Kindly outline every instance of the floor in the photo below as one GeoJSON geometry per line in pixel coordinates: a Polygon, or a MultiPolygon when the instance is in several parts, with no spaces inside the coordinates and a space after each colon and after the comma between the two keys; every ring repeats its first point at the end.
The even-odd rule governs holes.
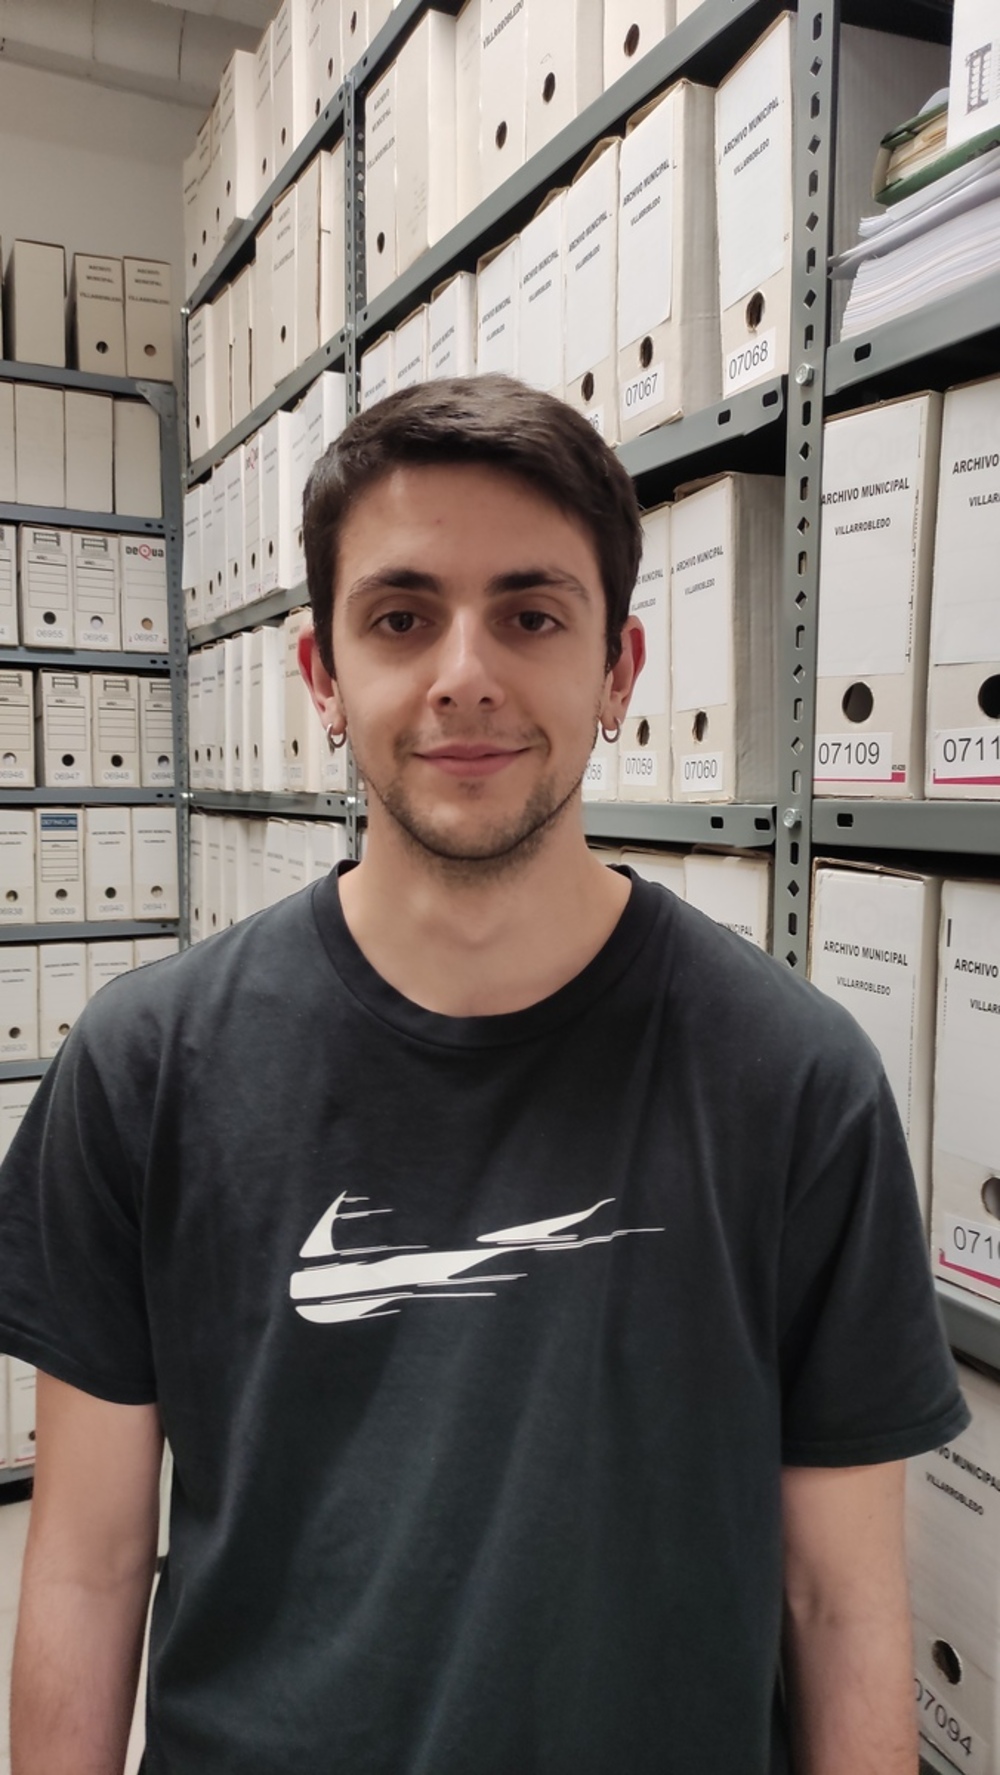
{"type": "MultiPolygon", "coordinates": [[[[8,1728],[10,1671],[21,1568],[30,1511],[29,1502],[0,1505],[0,1775],[10,1775],[9,1736],[8,1728]]],[[[124,1775],[136,1775],[143,1748],[142,1709],[141,1699],[145,1686],[145,1661],[124,1775]]]]}

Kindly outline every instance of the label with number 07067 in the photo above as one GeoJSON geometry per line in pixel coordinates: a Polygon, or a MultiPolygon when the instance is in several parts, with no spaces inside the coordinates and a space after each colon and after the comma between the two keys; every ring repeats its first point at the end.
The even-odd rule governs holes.
{"type": "Polygon", "coordinates": [[[947,1215],[943,1217],[943,1244],[939,1251],[939,1261],[945,1272],[953,1271],[966,1278],[986,1283],[1000,1294],[1000,1222],[989,1224],[947,1215]]]}

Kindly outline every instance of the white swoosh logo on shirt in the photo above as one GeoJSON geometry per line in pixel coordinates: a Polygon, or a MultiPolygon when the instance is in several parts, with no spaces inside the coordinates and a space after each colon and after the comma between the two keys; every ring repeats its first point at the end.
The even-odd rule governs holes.
{"type": "Polygon", "coordinates": [[[609,1197],[583,1210],[478,1235],[475,1249],[433,1252],[424,1247],[383,1245],[339,1251],[334,1242],[335,1227],[344,1222],[393,1212],[361,1206],[369,1198],[349,1196],[346,1191],[337,1197],[315,1226],[299,1251],[302,1259],[335,1259],[292,1273],[290,1295],[300,1316],[313,1322],[327,1324],[399,1313],[402,1303],[415,1300],[454,1300],[495,1297],[495,1284],[524,1279],[525,1271],[466,1277],[466,1272],[476,1270],[500,1256],[511,1257],[523,1252],[579,1250],[636,1233],[663,1233],[663,1227],[617,1229],[585,1236],[573,1230],[615,1201],[609,1197]],[[470,1284],[481,1279],[492,1286],[473,1290],[470,1284]]]}

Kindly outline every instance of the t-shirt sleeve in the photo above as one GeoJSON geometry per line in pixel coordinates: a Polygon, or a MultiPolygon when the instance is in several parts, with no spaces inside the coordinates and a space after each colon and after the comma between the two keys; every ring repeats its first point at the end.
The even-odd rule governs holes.
{"type": "Polygon", "coordinates": [[[138,1209],[141,1182],[123,1147],[118,1123],[88,1043],[86,1012],[47,1072],[26,1113],[0,1171],[0,1349],[84,1391],[118,1404],[153,1403],[156,1390],[143,1284],[142,1246],[138,1209]]]}
{"type": "Polygon", "coordinates": [[[868,1048],[852,1078],[814,1096],[805,1146],[812,1150],[791,1188],[781,1253],[779,1327],[783,1401],[783,1459],[786,1465],[847,1466],[898,1460],[943,1444],[970,1422],[939,1315],[909,1157],[895,1102],[874,1050],[868,1048]]]}

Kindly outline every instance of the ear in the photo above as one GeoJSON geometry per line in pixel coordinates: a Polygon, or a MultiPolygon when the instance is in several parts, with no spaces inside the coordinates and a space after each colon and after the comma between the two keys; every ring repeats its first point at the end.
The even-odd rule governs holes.
{"type": "Polygon", "coordinates": [[[314,627],[309,623],[303,628],[298,641],[298,658],[299,668],[324,727],[331,727],[338,736],[346,730],[346,718],[336,681],[330,676],[319,655],[314,627]]]}
{"type": "Polygon", "coordinates": [[[609,671],[605,680],[604,693],[600,711],[600,721],[610,729],[623,721],[627,712],[636,681],[645,661],[646,651],[644,631],[640,619],[630,615],[624,624],[621,637],[621,651],[618,661],[609,671]]]}

